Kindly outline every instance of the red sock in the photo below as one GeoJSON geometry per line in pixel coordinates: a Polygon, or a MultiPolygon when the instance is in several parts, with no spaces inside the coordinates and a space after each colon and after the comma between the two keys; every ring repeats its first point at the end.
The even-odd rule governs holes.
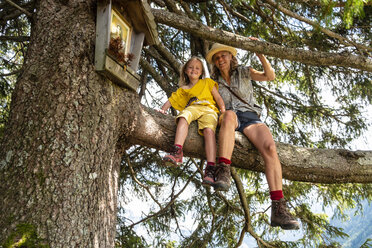
{"type": "Polygon", "coordinates": [[[175,144],[175,146],[179,147],[181,150],[183,147],[183,146],[178,144],[175,144]]]}
{"type": "Polygon", "coordinates": [[[277,201],[281,199],[282,198],[284,198],[283,191],[281,190],[277,190],[275,191],[270,191],[270,196],[271,200],[277,200],[277,201]]]}
{"type": "Polygon", "coordinates": [[[214,166],[215,166],[215,162],[208,162],[207,160],[207,165],[214,166]]]}
{"type": "Polygon", "coordinates": [[[224,163],[230,165],[231,164],[231,160],[228,159],[223,157],[219,157],[218,160],[219,163],[223,162],[224,163]]]}

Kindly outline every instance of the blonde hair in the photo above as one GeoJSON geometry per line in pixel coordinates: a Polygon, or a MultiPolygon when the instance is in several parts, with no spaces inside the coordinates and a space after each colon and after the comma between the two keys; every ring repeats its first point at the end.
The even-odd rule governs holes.
{"type": "Polygon", "coordinates": [[[197,57],[198,56],[193,56],[183,65],[180,71],[180,74],[179,87],[181,87],[190,83],[190,81],[185,71],[189,63],[193,60],[197,60],[201,63],[202,67],[202,73],[199,79],[201,79],[205,77],[205,69],[202,61],[201,58],[197,57]]]}
{"type": "MultiPolygon", "coordinates": [[[[236,57],[230,53],[232,55],[232,59],[230,64],[230,68],[229,75],[231,75],[234,70],[239,66],[238,61],[236,57]]],[[[214,63],[213,65],[211,77],[212,79],[217,80],[219,75],[221,75],[220,71],[214,63]]]]}

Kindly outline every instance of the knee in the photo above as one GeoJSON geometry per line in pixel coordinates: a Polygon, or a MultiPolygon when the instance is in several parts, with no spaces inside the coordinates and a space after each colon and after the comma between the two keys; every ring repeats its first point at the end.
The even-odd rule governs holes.
{"type": "Polygon", "coordinates": [[[224,126],[234,126],[236,123],[236,117],[237,119],[235,112],[234,112],[230,110],[229,110],[225,112],[224,113],[222,117],[222,120],[221,125],[224,126]]]}
{"type": "Polygon", "coordinates": [[[215,135],[214,131],[210,128],[204,128],[203,131],[204,136],[214,136],[215,135]]]}
{"type": "Polygon", "coordinates": [[[277,152],[275,143],[274,141],[272,142],[268,142],[268,143],[264,145],[263,149],[264,149],[263,153],[267,155],[272,157],[273,156],[277,156],[277,152]]]}

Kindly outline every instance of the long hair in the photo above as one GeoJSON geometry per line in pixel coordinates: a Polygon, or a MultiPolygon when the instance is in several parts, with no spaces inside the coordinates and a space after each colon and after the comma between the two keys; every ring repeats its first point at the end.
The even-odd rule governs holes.
{"type": "Polygon", "coordinates": [[[197,60],[201,63],[202,67],[202,73],[199,78],[200,79],[205,78],[205,69],[202,61],[201,58],[197,57],[198,56],[193,56],[183,65],[180,71],[180,74],[179,87],[181,87],[190,83],[190,81],[185,71],[189,63],[193,60],[197,60]]]}
{"type": "MultiPolygon", "coordinates": [[[[229,75],[231,75],[234,70],[239,66],[237,59],[237,58],[230,53],[232,55],[232,59],[230,65],[229,75]]],[[[217,80],[220,75],[221,75],[220,71],[214,63],[213,65],[211,77],[212,79],[217,80]]]]}

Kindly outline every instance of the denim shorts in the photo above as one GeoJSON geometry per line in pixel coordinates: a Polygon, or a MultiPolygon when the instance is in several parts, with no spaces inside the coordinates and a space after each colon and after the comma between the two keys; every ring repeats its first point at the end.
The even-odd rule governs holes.
{"type": "Polygon", "coordinates": [[[243,133],[243,130],[250,125],[259,123],[263,123],[259,117],[256,112],[248,112],[250,111],[245,112],[237,111],[236,113],[238,121],[238,126],[236,129],[236,131],[243,133]]]}

